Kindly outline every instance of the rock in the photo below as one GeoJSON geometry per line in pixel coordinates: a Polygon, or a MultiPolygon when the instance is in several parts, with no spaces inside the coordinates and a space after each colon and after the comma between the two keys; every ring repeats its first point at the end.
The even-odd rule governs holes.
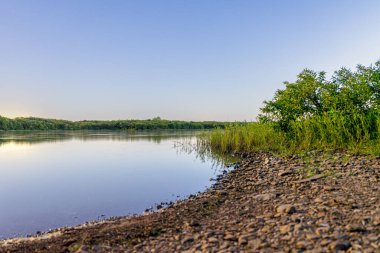
{"type": "Polygon", "coordinates": [[[247,235],[241,235],[238,239],[239,246],[240,245],[249,243],[248,242],[249,236],[247,235]]]}
{"type": "Polygon", "coordinates": [[[220,241],[215,237],[210,237],[209,239],[208,237],[208,242],[211,243],[217,243],[220,241]]]}
{"type": "Polygon", "coordinates": [[[364,232],[367,230],[364,227],[359,224],[349,224],[344,228],[349,232],[364,232]]]}
{"type": "Polygon", "coordinates": [[[210,231],[205,232],[204,236],[205,234],[205,238],[206,236],[208,238],[215,235],[215,231],[210,230],[210,231]]]}
{"type": "Polygon", "coordinates": [[[89,252],[89,248],[86,246],[82,246],[77,250],[76,249],[75,253],[88,253],[89,252]]]}
{"type": "Polygon", "coordinates": [[[75,250],[75,253],[89,253],[89,251],[80,249],[79,248],[76,252],[75,250]]]}
{"type": "Polygon", "coordinates": [[[323,236],[327,234],[329,230],[329,227],[320,227],[315,230],[317,235],[319,236],[323,236]]]}
{"type": "Polygon", "coordinates": [[[380,241],[380,235],[372,234],[368,235],[367,238],[368,240],[373,242],[380,241]]]}
{"type": "Polygon", "coordinates": [[[280,171],[277,175],[281,177],[287,176],[293,174],[293,171],[289,170],[284,170],[286,171],[280,171]]]}
{"type": "Polygon", "coordinates": [[[137,251],[141,249],[143,246],[142,244],[138,244],[134,246],[133,249],[137,251]]]}
{"type": "Polygon", "coordinates": [[[330,249],[336,252],[342,251],[346,251],[347,250],[351,247],[351,243],[348,241],[336,241],[332,243],[329,246],[330,249]]]}
{"type": "Polygon", "coordinates": [[[319,174],[308,178],[296,181],[293,183],[304,183],[318,180],[319,179],[325,177],[324,175],[319,174]]]}
{"type": "Polygon", "coordinates": [[[206,243],[205,243],[201,246],[201,250],[204,251],[208,252],[209,250],[210,247],[211,249],[211,245],[210,245],[206,243]]]}
{"type": "Polygon", "coordinates": [[[276,210],[278,212],[276,213],[283,214],[292,214],[296,212],[296,210],[295,206],[289,204],[286,204],[278,206],[276,210]]]}
{"type": "Polygon", "coordinates": [[[251,247],[253,249],[257,249],[262,245],[262,241],[259,239],[252,239],[254,240],[250,240],[248,243],[249,247],[251,247]]]}
{"type": "Polygon", "coordinates": [[[219,248],[222,249],[226,249],[230,246],[230,242],[226,241],[224,241],[220,246],[219,248]]]}
{"type": "Polygon", "coordinates": [[[194,242],[194,238],[190,236],[189,237],[185,237],[185,238],[181,240],[181,244],[193,243],[194,242]]]}
{"type": "Polygon", "coordinates": [[[319,241],[319,245],[323,246],[323,247],[328,245],[332,243],[330,239],[321,239],[323,240],[319,241]]]}
{"type": "Polygon", "coordinates": [[[310,243],[309,243],[305,241],[297,241],[296,244],[296,248],[303,250],[305,250],[310,243]]]}
{"type": "Polygon", "coordinates": [[[226,234],[228,235],[224,236],[224,240],[231,241],[237,241],[237,240],[236,236],[235,236],[231,234],[226,234]]]}
{"type": "Polygon", "coordinates": [[[262,234],[266,234],[267,233],[271,230],[271,226],[267,225],[266,225],[260,229],[260,231],[262,234]]]}
{"type": "Polygon", "coordinates": [[[294,225],[294,230],[300,232],[298,231],[303,231],[301,230],[305,229],[305,225],[301,223],[297,224],[294,225]]]}
{"type": "Polygon", "coordinates": [[[220,190],[216,192],[221,196],[225,196],[228,195],[228,192],[223,190],[220,190]]]}
{"type": "Polygon", "coordinates": [[[337,189],[335,187],[329,186],[324,186],[323,190],[324,189],[326,191],[334,191],[337,189]]]}
{"type": "Polygon", "coordinates": [[[380,215],[374,215],[373,220],[373,225],[377,226],[380,225],[380,215]]]}
{"type": "Polygon", "coordinates": [[[302,221],[303,220],[303,216],[300,214],[292,214],[290,218],[291,218],[292,221],[298,223],[302,221]]]}
{"type": "Polygon", "coordinates": [[[290,241],[292,239],[292,235],[288,234],[286,235],[281,237],[281,240],[286,241],[290,241]]]}
{"type": "Polygon", "coordinates": [[[320,238],[318,235],[314,234],[307,234],[306,237],[306,239],[310,240],[313,241],[311,240],[316,240],[320,238]]]}
{"type": "Polygon", "coordinates": [[[281,234],[285,234],[291,231],[291,225],[284,225],[279,227],[281,228],[279,229],[281,234]]]}
{"type": "Polygon", "coordinates": [[[260,194],[253,197],[253,199],[255,199],[261,201],[267,201],[276,197],[276,194],[269,193],[267,194],[260,194]]]}
{"type": "Polygon", "coordinates": [[[257,222],[252,222],[248,224],[247,227],[247,228],[251,229],[249,228],[255,228],[257,226],[257,222]]]}
{"type": "Polygon", "coordinates": [[[191,227],[196,227],[200,226],[200,223],[196,220],[192,220],[190,221],[185,223],[186,226],[191,227]]]}

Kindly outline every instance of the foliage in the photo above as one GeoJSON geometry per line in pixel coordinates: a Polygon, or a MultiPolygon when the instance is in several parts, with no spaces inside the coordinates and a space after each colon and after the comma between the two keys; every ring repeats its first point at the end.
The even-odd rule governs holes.
{"type": "Polygon", "coordinates": [[[315,72],[307,69],[301,72],[294,83],[285,82],[285,90],[277,90],[272,101],[265,101],[262,113],[259,117],[260,123],[253,123],[242,126],[229,126],[224,130],[214,131],[206,137],[199,138],[202,144],[215,152],[229,153],[238,152],[266,151],[284,154],[289,153],[300,153],[318,150],[322,151],[331,150],[342,150],[380,155],[380,60],[373,65],[366,67],[359,65],[354,72],[344,68],[336,71],[330,81],[326,79],[324,72],[315,72]]]}
{"type": "Polygon", "coordinates": [[[366,67],[359,64],[355,72],[345,68],[336,71],[330,80],[327,80],[324,72],[316,72],[306,69],[300,73],[294,83],[285,82],[285,90],[277,90],[272,100],[264,102],[264,107],[260,110],[263,112],[259,116],[260,122],[273,122],[284,131],[288,131],[293,121],[300,120],[317,115],[334,115],[337,113],[341,115],[362,114],[370,114],[380,109],[380,60],[373,65],[366,67]]]}
{"type": "Polygon", "coordinates": [[[194,122],[165,120],[158,117],[146,120],[123,120],[101,121],[76,121],[76,122],[64,120],[35,118],[33,117],[11,119],[0,116],[0,130],[78,130],[144,130],[167,129],[204,129],[223,128],[230,123],[224,122],[207,121],[203,122],[194,122]]]}

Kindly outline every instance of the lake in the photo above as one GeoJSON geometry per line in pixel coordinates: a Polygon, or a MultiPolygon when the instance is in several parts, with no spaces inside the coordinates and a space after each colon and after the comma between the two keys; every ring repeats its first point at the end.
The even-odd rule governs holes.
{"type": "Polygon", "coordinates": [[[64,226],[70,226],[114,216],[123,216],[133,214],[140,214],[157,203],[173,201],[204,190],[212,184],[209,178],[215,178],[225,169],[210,158],[205,158],[183,146],[183,143],[195,143],[195,132],[186,131],[170,132],[161,131],[157,132],[18,132],[0,133],[0,204],[0,238],[23,236],[64,226]]]}

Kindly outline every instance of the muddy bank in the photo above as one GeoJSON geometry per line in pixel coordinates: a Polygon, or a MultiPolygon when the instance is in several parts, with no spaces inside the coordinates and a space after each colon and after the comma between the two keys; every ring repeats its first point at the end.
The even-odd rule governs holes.
{"type": "Polygon", "coordinates": [[[349,156],[341,154],[329,155],[318,155],[313,159],[301,159],[295,156],[287,158],[278,158],[268,154],[258,153],[246,157],[240,166],[220,179],[211,189],[187,200],[179,202],[170,207],[143,216],[115,219],[92,225],[60,229],[55,232],[28,239],[16,239],[0,242],[0,252],[182,252],[248,252],[299,251],[326,252],[330,251],[365,252],[380,252],[380,159],[361,156],[349,156]]]}

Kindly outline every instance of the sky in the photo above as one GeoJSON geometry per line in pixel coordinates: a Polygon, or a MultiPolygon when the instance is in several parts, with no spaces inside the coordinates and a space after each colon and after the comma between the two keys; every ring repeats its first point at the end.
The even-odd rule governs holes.
{"type": "Polygon", "coordinates": [[[283,81],[294,81],[298,73],[307,68],[317,71],[325,70],[329,76],[341,67],[355,68],[357,64],[369,65],[380,59],[380,1],[376,0],[264,0],[106,0],[0,0],[0,114],[7,117],[30,116],[75,120],[92,119],[145,119],[159,116],[166,119],[189,120],[251,121],[256,119],[264,100],[271,99],[275,91],[284,87],[283,81]]]}

